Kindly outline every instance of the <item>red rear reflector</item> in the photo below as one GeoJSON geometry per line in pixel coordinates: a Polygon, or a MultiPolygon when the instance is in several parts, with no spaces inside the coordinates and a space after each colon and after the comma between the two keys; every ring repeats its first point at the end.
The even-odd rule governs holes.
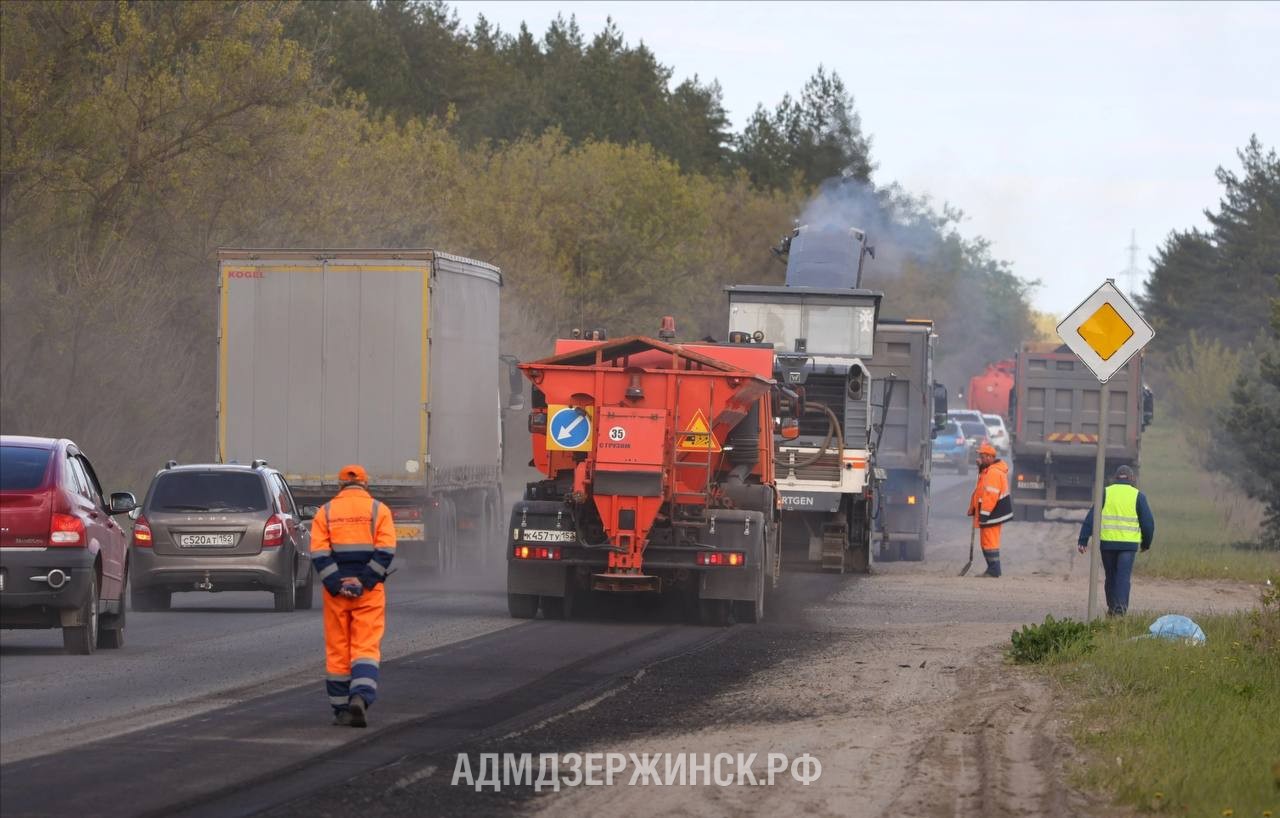
{"type": "Polygon", "coordinates": [[[85,542],[85,530],[83,522],[76,516],[54,512],[51,516],[49,544],[56,546],[82,546],[85,542]]]}
{"type": "Polygon", "coordinates": [[[710,552],[701,552],[696,555],[696,563],[701,566],[740,566],[745,564],[745,554],[742,552],[729,552],[714,551],[710,552]]]}
{"type": "Polygon", "coordinates": [[[561,557],[561,549],[558,547],[534,546],[523,545],[514,547],[513,552],[513,556],[518,559],[551,560],[559,560],[561,557]]]}
{"type": "Polygon", "coordinates": [[[277,547],[282,545],[284,541],[284,529],[283,520],[277,515],[273,514],[268,520],[263,533],[263,547],[277,547]]]}
{"type": "Polygon", "coordinates": [[[138,547],[151,548],[153,541],[152,532],[145,517],[140,517],[134,522],[133,533],[133,544],[138,547]]]}
{"type": "Polygon", "coordinates": [[[421,520],[421,510],[416,507],[391,508],[393,520],[421,520]]]}

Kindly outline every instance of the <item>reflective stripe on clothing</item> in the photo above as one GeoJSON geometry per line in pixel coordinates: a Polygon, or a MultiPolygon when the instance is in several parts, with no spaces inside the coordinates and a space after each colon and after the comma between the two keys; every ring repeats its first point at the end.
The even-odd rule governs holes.
{"type": "Polygon", "coordinates": [[[1100,517],[1100,540],[1113,542],[1138,543],[1142,540],[1137,508],[1139,489],[1124,483],[1116,483],[1105,488],[1102,511],[1100,517]]]}
{"type": "Polygon", "coordinates": [[[971,499],[968,514],[974,517],[974,527],[984,528],[998,526],[1013,518],[1012,503],[1007,475],[1008,467],[1004,461],[997,459],[979,473],[971,499]]]}
{"type": "MultiPolygon", "coordinates": [[[[357,692],[371,705],[376,697],[380,656],[380,645],[385,629],[385,586],[379,583],[356,598],[324,594],[324,617],[326,660],[326,670],[330,678],[346,676],[350,682],[342,682],[343,690],[348,696],[357,692]]],[[[326,681],[331,696],[338,694],[329,685],[339,683],[326,681]]]]}
{"type": "Polygon", "coordinates": [[[357,578],[367,588],[384,581],[395,553],[395,528],[390,509],[359,486],[347,486],[320,509],[312,523],[311,555],[314,564],[322,579],[328,579],[330,592],[335,592],[342,579],[357,578]],[[336,572],[328,569],[336,565],[336,572]]]}

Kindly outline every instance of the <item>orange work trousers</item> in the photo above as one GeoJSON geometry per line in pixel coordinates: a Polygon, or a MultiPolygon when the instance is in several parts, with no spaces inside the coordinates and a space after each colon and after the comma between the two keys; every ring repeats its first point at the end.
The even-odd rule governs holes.
{"type": "Polygon", "coordinates": [[[1002,525],[997,525],[979,528],[980,545],[983,551],[998,551],[1000,546],[1001,534],[1002,525]]]}
{"type": "Polygon", "coordinates": [[[360,695],[367,704],[372,704],[377,694],[381,642],[385,629],[386,598],[383,584],[379,583],[356,598],[323,593],[327,691],[332,705],[337,709],[345,709],[349,695],[360,695]]]}

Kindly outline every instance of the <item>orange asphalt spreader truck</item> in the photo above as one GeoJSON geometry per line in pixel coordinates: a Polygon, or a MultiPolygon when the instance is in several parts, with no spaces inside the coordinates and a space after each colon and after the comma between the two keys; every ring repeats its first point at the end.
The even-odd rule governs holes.
{"type": "Polygon", "coordinates": [[[774,476],[774,405],[786,406],[772,377],[774,352],[769,344],[674,344],[674,322],[666,318],[660,340],[638,336],[603,341],[557,340],[554,356],[519,365],[534,389],[529,420],[535,466],[546,478],[528,484],[524,498],[513,506],[508,541],[508,603],[512,617],[570,618],[593,595],[678,595],[706,625],[762,619],[766,594],[778,577],[780,504],[774,476]]]}

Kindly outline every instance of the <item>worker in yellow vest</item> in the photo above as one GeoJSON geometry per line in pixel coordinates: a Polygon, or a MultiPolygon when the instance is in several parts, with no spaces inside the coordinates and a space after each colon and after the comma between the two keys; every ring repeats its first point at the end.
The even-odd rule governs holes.
{"type": "MultiPolygon", "coordinates": [[[[1116,470],[1113,483],[1104,489],[1100,528],[1100,547],[1105,576],[1104,587],[1109,616],[1125,615],[1129,605],[1132,569],[1138,551],[1147,551],[1152,544],[1155,528],[1154,518],[1145,495],[1134,486],[1134,473],[1129,465],[1121,465],[1116,470]]],[[[1086,553],[1094,522],[1094,509],[1091,508],[1083,523],[1078,539],[1078,549],[1081,554],[1086,553]]]]}

